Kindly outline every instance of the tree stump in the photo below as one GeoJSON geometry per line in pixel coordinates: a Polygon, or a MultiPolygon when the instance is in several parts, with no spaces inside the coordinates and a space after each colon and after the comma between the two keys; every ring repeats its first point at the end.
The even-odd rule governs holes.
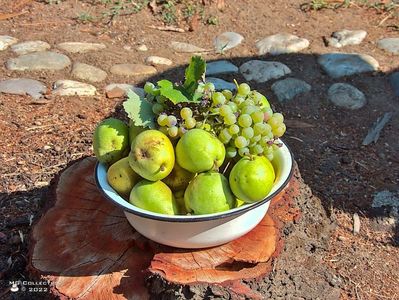
{"type": "Polygon", "coordinates": [[[175,288],[193,285],[204,285],[220,289],[220,296],[225,292],[237,296],[241,295],[253,299],[261,299],[261,294],[244,284],[245,280],[265,277],[271,270],[273,261],[279,254],[282,249],[283,241],[280,234],[285,223],[299,217],[299,212],[292,200],[300,191],[300,182],[294,175],[287,188],[272,201],[267,214],[258,226],[241,238],[221,246],[205,249],[196,250],[178,249],[157,244],[143,237],[132,228],[126,219],[122,210],[103,198],[95,185],[94,175],[95,158],[86,158],[72,165],[61,174],[49,194],[48,208],[33,228],[31,236],[29,269],[34,276],[49,281],[52,294],[63,299],[142,299],[161,299],[159,286],[167,284],[175,288]]]}

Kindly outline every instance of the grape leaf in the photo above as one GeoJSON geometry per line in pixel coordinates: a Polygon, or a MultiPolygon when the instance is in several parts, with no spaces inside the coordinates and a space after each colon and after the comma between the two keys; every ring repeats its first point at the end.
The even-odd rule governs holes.
{"type": "Polygon", "coordinates": [[[193,97],[196,90],[198,86],[198,82],[200,79],[204,79],[206,68],[206,62],[199,56],[193,56],[189,65],[186,69],[185,72],[185,81],[183,85],[185,92],[193,97]]]}
{"type": "Polygon", "coordinates": [[[155,116],[152,110],[152,104],[145,99],[142,98],[130,89],[129,91],[127,100],[123,102],[123,106],[125,111],[130,119],[132,120],[134,125],[137,126],[142,127],[155,128],[155,122],[154,120],[155,116]]]}
{"type": "Polygon", "coordinates": [[[180,91],[176,89],[174,89],[173,83],[167,80],[162,80],[157,82],[158,87],[159,85],[160,94],[168,99],[174,104],[176,104],[180,102],[187,102],[189,101],[187,97],[180,91]]]}

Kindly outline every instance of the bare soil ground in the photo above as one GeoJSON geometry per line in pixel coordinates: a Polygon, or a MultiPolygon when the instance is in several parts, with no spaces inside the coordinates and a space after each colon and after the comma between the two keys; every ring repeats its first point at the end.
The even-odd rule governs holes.
{"type": "MultiPolygon", "coordinates": [[[[280,105],[270,88],[272,82],[251,85],[266,95],[278,110],[283,112],[291,122],[285,139],[293,150],[304,180],[321,200],[322,207],[313,206],[336,226],[325,235],[329,243],[322,244],[321,260],[313,262],[336,274],[341,299],[399,299],[399,225],[384,223],[385,212],[372,210],[371,203],[375,192],[398,188],[399,168],[398,116],[399,101],[389,84],[388,75],[399,69],[399,58],[377,48],[376,41],[381,38],[399,36],[387,25],[395,25],[396,19],[387,19],[381,26],[377,26],[388,14],[381,15],[355,6],[345,9],[303,13],[299,8],[302,1],[258,1],[252,0],[226,1],[223,13],[212,6],[208,8],[218,17],[219,24],[214,26],[201,24],[194,31],[181,33],[156,30],[148,26],[161,24],[147,8],[136,14],[114,18],[109,24],[93,23],[82,24],[76,17],[86,10],[93,14],[101,14],[101,6],[80,1],[68,0],[52,5],[37,1],[27,1],[20,16],[0,21],[0,35],[10,35],[22,40],[44,40],[53,46],[64,41],[102,42],[108,46],[104,51],[69,55],[72,60],[92,64],[107,71],[115,63],[143,63],[146,56],[157,55],[173,59],[173,67],[157,67],[159,73],[151,81],[164,77],[181,78],[184,67],[191,55],[175,53],[167,46],[173,40],[191,43],[204,48],[212,48],[213,38],[224,31],[235,31],[246,37],[242,44],[224,54],[206,53],[206,60],[227,59],[238,66],[251,59],[263,59],[281,61],[293,69],[293,77],[303,79],[312,85],[312,92],[280,105]],[[380,72],[333,80],[323,73],[316,61],[318,54],[337,51],[366,53],[372,56],[380,62],[380,72]],[[287,32],[309,39],[311,46],[300,54],[284,55],[273,57],[259,57],[255,47],[256,40],[279,32],[287,32]],[[326,91],[333,82],[344,82],[353,84],[365,93],[369,104],[357,111],[346,111],[333,106],[327,101],[326,91]],[[367,30],[368,34],[362,44],[338,49],[325,47],[322,37],[342,28],[367,30]],[[384,129],[377,144],[360,146],[368,129],[379,116],[390,111],[394,113],[391,121],[384,129]],[[360,234],[353,235],[352,213],[358,213],[361,221],[360,234]],[[136,46],[143,43],[148,46],[149,52],[135,51],[136,46]]],[[[99,95],[91,98],[68,97],[62,98],[49,96],[45,103],[37,104],[28,97],[0,94],[0,248],[0,297],[12,298],[8,280],[30,279],[25,269],[27,261],[27,239],[32,221],[40,216],[41,208],[46,200],[45,194],[53,178],[70,163],[82,157],[92,155],[92,133],[97,122],[110,115],[121,114],[120,104],[123,99],[107,99],[102,91],[107,82],[128,82],[141,86],[147,77],[124,78],[109,74],[106,83],[97,84],[99,95]]],[[[0,79],[23,77],[37,79],[50,86],[57,79],[70,79],[70,70],[32,73],[6,71],[4,62],[15,54],[7,50],[0,52],[0,79]]],[[[0,0],[0,7],[5,13],[16,7],[11,1],[0,0]]],[[[295,295],[296,286],[286,285],[287,295],[295,295]]],[[[224,79],[243,81],[241,75],[229,76],[224,79]]],[[[290,268],[291,261],[285,256],[282,261],[287,266],[277,266],[290,268]]],[[[326,299],[326,295],[320,294],[318,299],[326,299]]],[[[307,299],[315,299],[314,295],[308,295],[307,299]]],[[[279,284],[284,285],[284,277],[279,284]]],[[[291,267],[296,268],[298,261],[291,267]]]]}

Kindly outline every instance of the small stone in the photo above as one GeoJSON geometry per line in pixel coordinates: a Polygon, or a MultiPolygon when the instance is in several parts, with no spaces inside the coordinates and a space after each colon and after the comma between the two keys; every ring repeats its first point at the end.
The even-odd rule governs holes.
{"type": "Polygon", "coordinates": [[[96,94],[96,88],[93,86],[89,84],[70,80],[59,80],[54,83],[54,89],[53,93],[54,95],[65,96],[92,96],[96,94]]]}
{"type": "Polygon", "coordinates": [[[51,48],[51,47],[47,42],[41,41],[28,41],[20,43],[11,46],[11,50],[15,53],[19,55],[28,54],[26,53],[45,51],[51,48]]]}
{"type": "Polygon", "coordinates": [[[67,67],[71,64],[71,60],[66,56],[62,54],[48,51],[38,52],[26,54],[18,57],[9,59],[6,63],[7,69],[15,71],[27,71],[50,70],[61,70],[67,67]]]}
{"type": "Polygon", "coordinates": [[[345,241],[348,239],[346,237],[339,235],[337,238],[337,240],[341,241],[345,241]]]}
{"type": "Polygon", "coordinates": [[[374,196],[372,203],[372,207],[375,208],[386,207],[390,207],[397,208],[399,211],[399,189],[396,189],[396,190],[389,191],[391,190],[386,190],[380,191],[375,193],[374,196]]]}
{"type": "Polygon", "coordinates": [[[355,87],[349,84],[343,83],[335,83],[329,88],[328,93],[328,97],[331,102],[336,106],[352,110],[361,109],[366,103],[366,98],[364,94],[359,90],[355,87]]]}
{"type": "Polygon", "coordinates": [[[46,146],[42,146],[44,147],[42,148],[44,151],[52,149],[50,148],[52,147],[48,145],[44,145],[46,146]]]}
{"type": "Polygon", "coordinates": [[[390,75],[390,82],[395,94],[395,95],[399,97],[399,72],[396,72],[390,75]]]}
{"type": "Polygon", "coordinates": [[[224,32],[216,37],[214,40],[214,46],[216,51],[219,52],[223,52],[231,49],[237,46],[244,40],[243,36],[237,33],[233,32],[224,32]]]}
{"type": "Polygon", "coordinates": [[[372,72],[378,70],[379,64],[374,58],[370,56],[365,54],[349,53],[328,53],[328,54],[319,55],[318,62],[329,76],[335,78],[357,74],[367,72],[372,72]]]}
{"type": "Polygon", "coordinates": [[[72,70],[72,75],[77,78],[81,80],[84,80],[92,82],[100,82],[105,80],[107,76],[107,73],[99,68],[98,68],[94,66],[83,63],[76,62],[78,63],[74,63],[72,70]]]}
{"type": "Polygon", "coordinates": [[[275,55],[298,52],[308,47],[310,42],[306,39],[290,34],[282,33],[273,35],[269,36],[257,42],[256,45],[259,51],[259,54],[262,55],[269,53],[272,55],[275,55]]]}
{"type": "Polygon", "coordinates": [[[354,213],[353,216],[353,233],[355,234],[359,234],[360,230],[360,219],[358,214],[356,213],[354,213]]]}
{"type": "Polygon", "coordinates": [[[236,90],[236,86],[234,83],[228,82],[222,79],[213,77],[207,77],[206,80],[206,82],[210,82],[214,84],[216,90],[228,90],[232,91],[236,90]]]}
{"type": "Polygon", "coordinates": [[[280,102],[283,102],[291,100],[297,95],[309,92],[311,90],[311,86],[307,83],[304,81],[294,78],[285,78],[287,79],[280,80],[274,83],[271,87],[272,90],[277,97],[280,102]]]}
{"type": "Polygon", "coordinates": [[[118,87],[114,87],[114,88],[108,91],[106,91],[106,96],[111,99],[114,98],[121,98],[125,96],[126,95],[126,91],[118,87]]]}
{"type": "Polygon", "coordinates": [[[71,53],[85,53],[91,51],[96,51],[101,50],[106,48],[105,44],[100,43],[96,43],[76,42],[65,42],[57,45],[58,48],[71,53]]]}
{"type": "Polygon", "coordinates": [[[260,83],[265,82],[272,79],[277,79],[291,73],[291,71],[288,66],[279,62],[269,61],[252,60],[243,64],[239,69],[241,73],[247,81],[253,80],[260,83]]]}
{"type": "Polygon", "coordinates": [[[132,50],[132,47],[130,46],[127,45],[123,46],[124,51],[125,50],[130,51],[132,50]]]}
{"type": "Polygon", "coordinates": [[[63,149],[59,146],[55,146],[54,149],[56,152],[61,152],[62,150],[63,149]]]}
{"type": "Polygon", "coordinates": [[[399,55],[399,38],[383,38],[385,39],[381,39],[377,42],[377,46],[382,49],[396,55],[399,55]]]}
{"type": "Polygon", "coordinates": [[[145,59],[146,64],[153,65],[172,65],[173,62],[169,59],[157,56],[150,56],[145,59]]]}
{"type": "Polygon", "coordinates": [[[105,91],[108,97],[108,93],[117,88],[119,90],[123,90],[124,92],[125,93],[121,96],[126,96],[130,89],[131,90],[133,91],[143,99],[145,94],[144,89],[136,87],[135,86],[131,84],[119,83],[113,83],[111,84],[110,84],[105,87],[105,91]]]}
{"type": "Polygon", "coordinates": [[[206,75],[208,76],[220,74],[237,73],[238,71],[238,67],[226,60],[218,60],[220,61],[216,61],[207,63],[206,68],[206,75]]]}
{"type": "Polygon", "coordinates": [[[177,52],[185,53],[189,53],[204,52],[208,50],[196,46],[191,44],[187,43],[172,41],[169,46],[170,46],[170,48],[177,52]]]}
{"type": "Polygon", "coordinates": [[[9,46],[14,44],[18,42],[18,39],[15,38],[10,36],[4,35],[0,35],[0,51],[7,49],[9,46]]]}
{"type": "Polygon", "coordinates": [[[328,46],[339,48],[349,45],[356,45],[361,43],[366,36],[367,32],[363,30],[352,30],[342,29],[344,30],[333,32],[331,36],[332,37],[326,38],[326,39],[328,46]]]}
{"type": "Polygon", "coordinates": [[[22,95],[29,94],[32,98],[37,99],[41,98],[47,91],[47,87],[42,83],[36,80],[21,78],[16,79],[11,79],[0,81],[0,93],[4,93],[22,95]]]}
{"type": "Polygon", "coordinates": [[[140,64],[118,64],[111,67],[110,71],[112,74],[126,76],[147,75],[155,74],[157,71],[154,67],[140,64]]]}
{"type": "Polygon", "coordinates": [[[148,47],[144,44],[140,44],[142,45],[138,45],[136,49],[137,50],[143,52],[144,52],[148,51],[148,47]]]}

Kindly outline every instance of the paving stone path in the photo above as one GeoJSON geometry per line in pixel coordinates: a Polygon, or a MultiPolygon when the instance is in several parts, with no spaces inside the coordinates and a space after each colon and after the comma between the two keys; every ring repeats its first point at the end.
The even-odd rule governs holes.
{"type": "MultiPolygon", "coordinates": [[[[153,75],[158,72],[157,67],[173,66],[174,62],[169,58],[150,54],[145,58],[144,63],[122,63],[113,65],[109,70],[104,70],[99,66],[95,66],[82,61],[72,61],[68,54],[83,53],[98,51],[106,51],[107,46],[102,43],[67,41],[52,45],[44,41],[37,40],[31,41],[21,41],[9,35],[0,35],[0,51],[10,51],[10,55],[4,66],[9,70],[14,72],[17,77],[19,71],[29,72],[32,78],[13,78],[0,80],[0,93],[29,95],[37,99],[48,93],[47,88],[42,82],[36,80],[36,71],[47,71],[56,72],[60,70],[70,69],[70,77],[54,83],[51,93],[55,95],[66,96],[76,95],[85,96],[91,96],[98,93],[97,88],[89,83],[98,83],[106,82],[109,74],[118,75],[121,79],[130,80],[136,76],[153,75]]],[[[249,60],[238,66],[225,59],[208,62],[206,74],[208,82],[214,83],[217,89],[236,90],[235,84],[214,76],[220,76],[239,73],[249,82],[253,81],[268,84],[280,102],[292,101],[296,97],[310,92],[312,82],[307,82],[305,78],[298,77],[298,70],[292,70],[286,65],[278,61],[278,55],[276,60],[249,60]],[[290,77],[294,71],[297,78],[290,77]]],[[[319,55],[317,60],[321,69],[333,79],[354,75],[366,72],[374,72],[379,70],[379,63],[372,56],[360,53],[333,52],[319,55]]],[[[259,40],[252,46],[257,49],[260,55],[276,55],[299,52],[311,46],[309,41],[305,38],[286,33],[278,33],[259,40]]],[[[223,53],[237,47],[242,47],[241,43],[245,38],[241,34],[234,32],[222,32],[213,39],[214,49],[208,49],[189,43],[178,41],[171,41],[169,45],[172,57],[173,52],[199,54],[212,51],[223,53]]],[[[366,105],[366,98],[363,92],[354,86],[345,83],[337,82],[326,88],[326,96],[334,105],[347,109],[358,109],[366,105]]],[[[323,38],[328,46],[337,48],[360,44],[367,36],[367,31],[343,29],[332,33],[331,37],[323,38]]],[[[144,91],[133,84],[107,82],[101,89],[108,97],[124,97],[130,89],[144,96],[144,91]]],[[[376,46],[382,49],[391,55],[399,55],[399,38],[382,38],[376,42],[376,46]]],[[[399,96],[399,72],[390,75],[389,82],[394,92],[399,96]]],[[[145,44],[141,44],[134,49],[125,46],[126,51],[150,51],[145,44]]]]}

